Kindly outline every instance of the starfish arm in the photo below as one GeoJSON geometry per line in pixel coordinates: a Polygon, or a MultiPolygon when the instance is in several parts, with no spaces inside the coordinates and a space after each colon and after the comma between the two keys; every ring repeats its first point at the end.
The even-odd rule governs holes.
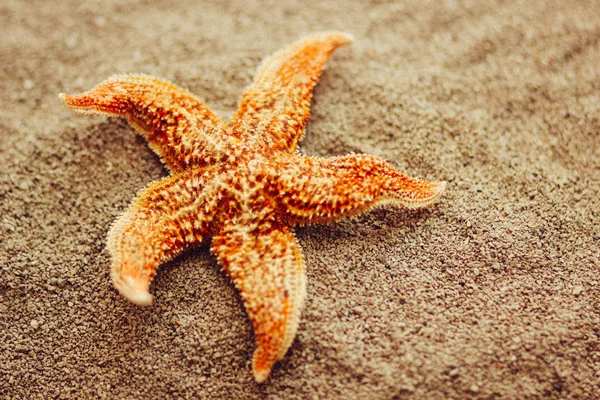
{"type": "Polygon", "coordinates": [[[275,223],[265,222],[261,224],[245,225],[228,225],[213,239],[211,248],[217,259],[228,273],[239,290],[247,312],[254,328],[257,346],[253,358],[253,371],[256,381],[260,383],[266,380],[275,362],[283,357],[294,339],[298,325],[302,306],[306,295],[305,266],[301,251],[293,232],[286,226],[275,223]]]}
{"type": "Polygon", "coordinates": [[[66,95],[61,93],[60,97],[67,106],[83,113],[115,115],[123,117],[140,133],[148,140],[150,146],[173,172],[179,172],[191,165],[205,165],[220,160],[226,152],[227,140],[232,138],[225,135],[225,126],[201,101],[188,92],[168,82],[147,76],[133,75],[116,75],[99,84],[89,92],[76,95],[66,95]]]}
{"type": "Polygon", "coordinates": [[[249,139],[258,141],[258,146],[264,154],[268,154],[295,151],[297,144],[301,139],[310,113],[310,102],[313,88],[316,84],[326,61],[336,48],[351,42],[350,35],[339,33],[323,33],[309,36],[267,58],[260,67],[253,83],[248,87],[243,96],[238,110],[233,119],[234,130],[246,135],[251,135],[261,131],[261,136],[249,139]]]}
{"type": "Polygon", "coordinates": [[[376,206],[390,203],[410,208],[420,208],[431,204],[443,194],[446,182],[433,183],[410,177],[398,171],[382,159],[371,155],[349,155],[330,159],[297,157],[279,167],[277,173],[278,177],[273,179],[272,194],[280,205],[281,218],[300,224],[330,222],[367,211],[376,206]]]}
{"type": "Polygon", "coordinates": [[[212,178],[211,174],[195,175],[190,172],[166,178],[151,185],[140,194],[125,213],[115,221],[108,234],[107,248],[111,258],[111,275],[114,286],[125,297],[138,305],[149,305],[153,297],[149,294],[150,283],[159,265],[173,258],[187,248],[201,244],[203,240],[208,234],[218,198],[206,186],[212,178]]]}

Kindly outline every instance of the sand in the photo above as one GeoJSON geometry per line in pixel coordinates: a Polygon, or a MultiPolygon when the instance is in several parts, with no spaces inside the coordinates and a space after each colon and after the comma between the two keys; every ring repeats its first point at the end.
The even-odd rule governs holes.
{"type": "Polygon", "coordinates": [[[600,9],[597,1],[419,1],[227,2],[24,2],[4,0],[0,6],[0,106],[2,229],[0,260],[0,398],[96,398],[143,399],[166,398],[315,399],[326,398],[427,399],[600,398],[600,9]],[[353,33],[356,43],[335,53],[315,90],[311,118],[301,150],[304,154],[327,156],[356,152],[377,154],[411,176],[448,181],[448,193],[436,206],[420,212],[386,208],[332,225],[317,225],[296,230],[307,261],[308,296],[297,338],[266,384],[256,385],[250,372],[254,337],[238,293],[206,248],[198,248],[163,266],[151,288],[156,300],[150,308],[140,308],[122,299],[111,286],[104,242],[108,228],[141,188],[168,173],[145,143],[120,119],[76,115],[60,104],[57,93],[85,91],[114,73],[137,72],[160,76],[192,90],[222,117],[229,117],[262,58],[306,33],[332,29],[353,33]]]}

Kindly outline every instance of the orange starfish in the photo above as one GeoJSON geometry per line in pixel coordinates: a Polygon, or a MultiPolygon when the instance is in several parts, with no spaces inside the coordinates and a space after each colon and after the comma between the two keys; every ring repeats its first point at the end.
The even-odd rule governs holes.
{"type": "Polygon", "coordinates": [[[296,150],[308,120],[312,91],[330,54],[338,47],[352,42],[348,34],[324,33],[307,37],[264,61],[254,81],[243,95],[239,108],[230,124],[224,123],[193,95],[167,82],[146,76],[126,75],[114,76],[88,92],[73,96],[59,95],[66,105],[83,113],[121,115],[148,140],[149,144],[171,171],[171,175],[145,189],[109,230],[107,245],[111,258],[112,280],[118,291],[132,302],[142,305],[151,304],[149,286],[158,266],[191,247],[212,240],[211,250],[239,290],[255,332],[256,348],[253,358],[253,372],[257,383],[266,380],[275,362],[283,357],[294,339],[306,293],[305,263],[292,227],[298,224],[331,222],[366,211],[375,206],[390,203],[410,208],[424,207],[442,195],[446,182],[432,183],[406,176],[381,159],[370,155],[350,155],[328,159],[301,156],[296,150]]]}

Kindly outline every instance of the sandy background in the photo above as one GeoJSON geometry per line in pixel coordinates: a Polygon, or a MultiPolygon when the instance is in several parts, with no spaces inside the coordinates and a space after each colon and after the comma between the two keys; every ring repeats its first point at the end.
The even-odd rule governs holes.
{"type": "Polygon", "coordinates": [[[249,3],[242,1],[177,3],[153,2],[5,1],[0,2],[0,135],[2,142],[0,285],[0,398],[266,398],[270,399],[319,398],[482,398],[600,398],[600,9],[597,1],[402,1],[346,1],[249,3]],[[385,208],[339,224],[298,229],[308,267],[308,298],[297,338],[266,384],[258,386],[251,375],[252,330],[236,290],[204,247],[188,253],[163,267],[153,285],[155,301],[151,308],[140,308],[126,302],[111,286],[104,242],[110,223],[124,210],[138,190],[167,173],[145,142],[120,120],[76,115],[61,105],[56,93],[83,91],[117,72],[143,72],[166,78],[192,90],[221,115],[229,117],[262,58],[306,33],[336,29],[353,33],[357,42],[335,53],[315,92],[312,115],[301,150],[306,154],[327,156],[355,151],[381,155],[407,174],[449,182],[448,195],[435,207],[417,213],[385,208]]]}

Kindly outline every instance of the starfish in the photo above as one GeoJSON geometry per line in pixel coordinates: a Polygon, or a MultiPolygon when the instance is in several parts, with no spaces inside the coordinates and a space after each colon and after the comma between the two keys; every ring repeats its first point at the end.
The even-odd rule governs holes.
{"type": "Polygon", "coordinates": [[[145,138],[171,172],[169,176],[150,185],[138,195],[126,212],[115,221],[108,233],[107,248],[111,258],[111,278],[119,293],[136,304],[149,305],[153,299],[148,289],[158,266],[190,248],[210,242],[210,249],[239,291],[255,333],[256,347],[252,362],[253,375],[258,383],[266,380],[275,362],[284,356],[296,334],[306,293],[305,263],[293,228],[297,225],[332,222],[367,211],[376,206],[392,204],[410,208],[426,207],[440,197],[446,182],[433,183],[410,177],[398,171],[382,159],[371,155],[355,154],[330,158],[310,157],[300,155],[296,147],[303,136],[309,116],[312,93],[326,61],[335,49],[351,42],[350,36],[342,33],[320,33],[305,38],[267,58],[260,67],[254,80],[243,94],[239,107],[230,123],[223,122],[200,100],[187,91],[165,81],[142,75],[116,75],[101,83],[90,91],[76,95],[59,95],[65,104],[78,112],[122,116],[145,138]]]}

